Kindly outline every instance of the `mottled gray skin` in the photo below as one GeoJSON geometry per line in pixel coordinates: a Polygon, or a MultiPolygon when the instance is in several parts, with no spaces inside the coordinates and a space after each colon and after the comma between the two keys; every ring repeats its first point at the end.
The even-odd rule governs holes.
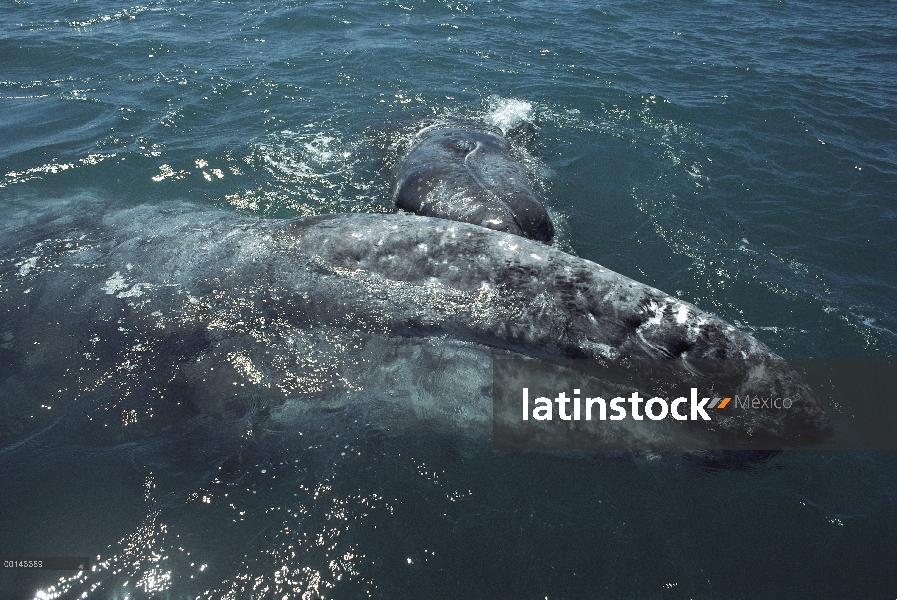
{"type": "MultiPolygon", "coordinates": [[[[102,401],[122,432],[122,410],[147,411],[144,402],[171,403],[201,414],[221,412],[251,394],[254,402],[272,406],[272,419],[299,418],[310,405],[335,406],[353,402],[400,402],[402,415],[445,422],[486,432],[491,414],[489,397],[491,357],[661,358],[686,372],[690,361],[725,359],[744,365],[743,381],[756,394],[795,398],[794,408],[783,412],[738,411],[717,419],[709,432],[670,421],[648,429],[594,433],[633,448],[659,448],[670,442],[709,448],[723,437],[810,440],[824,436],[829,428],[824,411],[796,372],[758,340],[692,305],[588,261],[520,237],[464,223],[407,215],[341,214],[286,221],[252,219],[190,206],[158,207],[143,206],[91,216],[86,213],[0,232],[0,353],[5,365],[0,373],[0,396],[28,398],[57,406],[91,397],[102,401]]],[[[153,423],[162,424],[173,404],[157,405],[153,423]]]]}
{"type": "Polygon", "coordinates": [[[429,127],[417,134],[408,153],[398,164],[393,185],[396,205],[401,209],[421,215],[469,223],[547,243],[554,236],[554,227],[544,207],[528,185],[526,172],[521,164],[512,157],[510,145],[501,132],[484,125],[447,124],[429,127]]]}

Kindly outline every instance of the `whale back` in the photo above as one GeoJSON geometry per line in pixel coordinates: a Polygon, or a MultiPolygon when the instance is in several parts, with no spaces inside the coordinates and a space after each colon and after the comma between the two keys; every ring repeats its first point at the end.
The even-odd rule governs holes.
{"type": "MultiPolygon", "coordinates": [[[[150,402],[153,421],[140,417],[143,428],[263,409],[278,424],[317,411],[356,405],[360,415],[378,410],[385,428],[395,431],[423,419],[479,436],[488,435],[492,358],[659,359],[683,376],[703,360],[735,365],[735,386],[750,382],[753,394],[795,397],[795,407],[786,413],[746,414],[717,422],[713,436],[736,437],[749,430],[780,439],[823,436],[829,424],[817,399],[788,364],[756,339],[692,305],[597,265],[537,242],[469,224],[409,215],[341,214],[293,220],[251,219],[188,205],[164,207],[144,206],[57,218],[0,235],[2,397],[30,399],[9,410],[1,437],[54,424],[61,413],[113,418],[108,429],[83,418],[72,434],[131,436],[130,415],[145,415],[150,402]],[[55,406],[45,412],[27,402],[55,406]]],[[[656,432],[626,431],[628,448],[650,447],[656,432]]],[[[673,440],[693,439],[693,432],[676,429],[668,435],[673,440]]]]}

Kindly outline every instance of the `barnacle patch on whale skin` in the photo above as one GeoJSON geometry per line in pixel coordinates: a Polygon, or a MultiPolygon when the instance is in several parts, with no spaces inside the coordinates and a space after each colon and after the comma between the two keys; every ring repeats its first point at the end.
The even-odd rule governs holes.
{"type": "MultiPolygon", "coordinates": [[[[149,291],[156,286],[148,283],[133,283],[130,281],[117,270],[106,280],[101,289],[108,295],[114,295],[118,298],[138,298],[144,295],[145,291],[149,291]]],[[[129,263],[128,267],[132,266],[129,263]]]]}

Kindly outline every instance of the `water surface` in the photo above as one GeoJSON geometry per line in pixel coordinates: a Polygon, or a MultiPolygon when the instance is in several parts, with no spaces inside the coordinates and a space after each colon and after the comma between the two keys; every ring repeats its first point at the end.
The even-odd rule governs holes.
{"type": "MultiPolygon", "coordinates": [[[[412,132],[442,117],[480,118],[506,129],[526,120],[538,127],[526,164],[557,225],[559,247],[718,313],[788,358],[892,358],[897,350],[897,276],[897,109],[897,25],[892,2],[611,3],[507,1],[263,2],[75,2],[15,0],[0,7],[0,218],[4,241],[0,294],[8,294],[37,250],[16,237],[22,222],[43,211],[84,212],[148,204],[192,203],[253,216],[283,218],[339,212],[390,212],[389,170],[412,132]]],[[[0,474],[0,553],[7,555],[90,555],[96,567],[89,573],[0,573],[0,586],[16,597],[111,598],[327,597],[672,598],[888,597],[897,593],[894,551],[897,464],[890,453],[787,452],[743,468],[714,468],[684,457],[492,453],[489,440],[426,424],[391,434],[345,410],[265,431],[272,409],[245,393],[238,413],[167,429],[154,426],[164,405],[149,396],[151,372],[199,349],[174,345],[141,363],[145,377],[99,377],[130,359],[125,346],[103,346],[94,387],[50,388],[72,357],[28,354],[47,368],[44,379],[7,355],[22,348],[6,315],[0,315],[0,474]]]]}

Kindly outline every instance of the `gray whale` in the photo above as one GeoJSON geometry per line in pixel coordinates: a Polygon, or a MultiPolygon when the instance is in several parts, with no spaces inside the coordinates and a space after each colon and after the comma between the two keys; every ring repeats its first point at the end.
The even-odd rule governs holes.
{"type": "Polygon", "coordinates": [[[548,243],[554,235],[554,228],[547,212],[527,183],[527,175],[522,165],[512,157],[510,145],[500,131],[483,124],[448,123],[431,126],[417,133],[407,154],[398,163],[393,184],[393,193],[397,207],[416,214],[470,223],[548,243]]]}
{"type": "MultiPolygon", "coordinates": [[[[693,360],[743,361],[746,379],[752,378],[751,363],[761,363],[764,394],[795,397],[793,408],[787,412],[746,414],[719,421],[699,446],[712,446],[713,438],[757,432],[771,438],[812,440],[826,435],[829,425],[823,409],[795,371],[759,341],[708,312],[598,265],[526,238],[465,223],[403,214],[338,214],[291,220],[256,219],[190,205],[143,206],[109,210],[85,210],[42,218],[0,232],[1,396],[26,398],[20,405],[8,406],[3,444],[56,425],[63,414],[78,415],[78,435],[112,436],[117,442],[140,429],[177,426],[180,419],[263,412],[269,428],[301,421],[311,410],[350,407],[355,412],[387,410],[391,430],[432,421],[487,437],[491,419],[491,362],[494,357],[583,358],[658,358],[686,372],[693,360]],[[54,405],[54,411],[40,410],[38,405],[54,405]]],[[[634,430],[593,434],[622,436],[630,448],[655,448],[656,432],[634,430]]],[[[691,439],[694,433],[671,422],[665,440],[691,439]]]]}

